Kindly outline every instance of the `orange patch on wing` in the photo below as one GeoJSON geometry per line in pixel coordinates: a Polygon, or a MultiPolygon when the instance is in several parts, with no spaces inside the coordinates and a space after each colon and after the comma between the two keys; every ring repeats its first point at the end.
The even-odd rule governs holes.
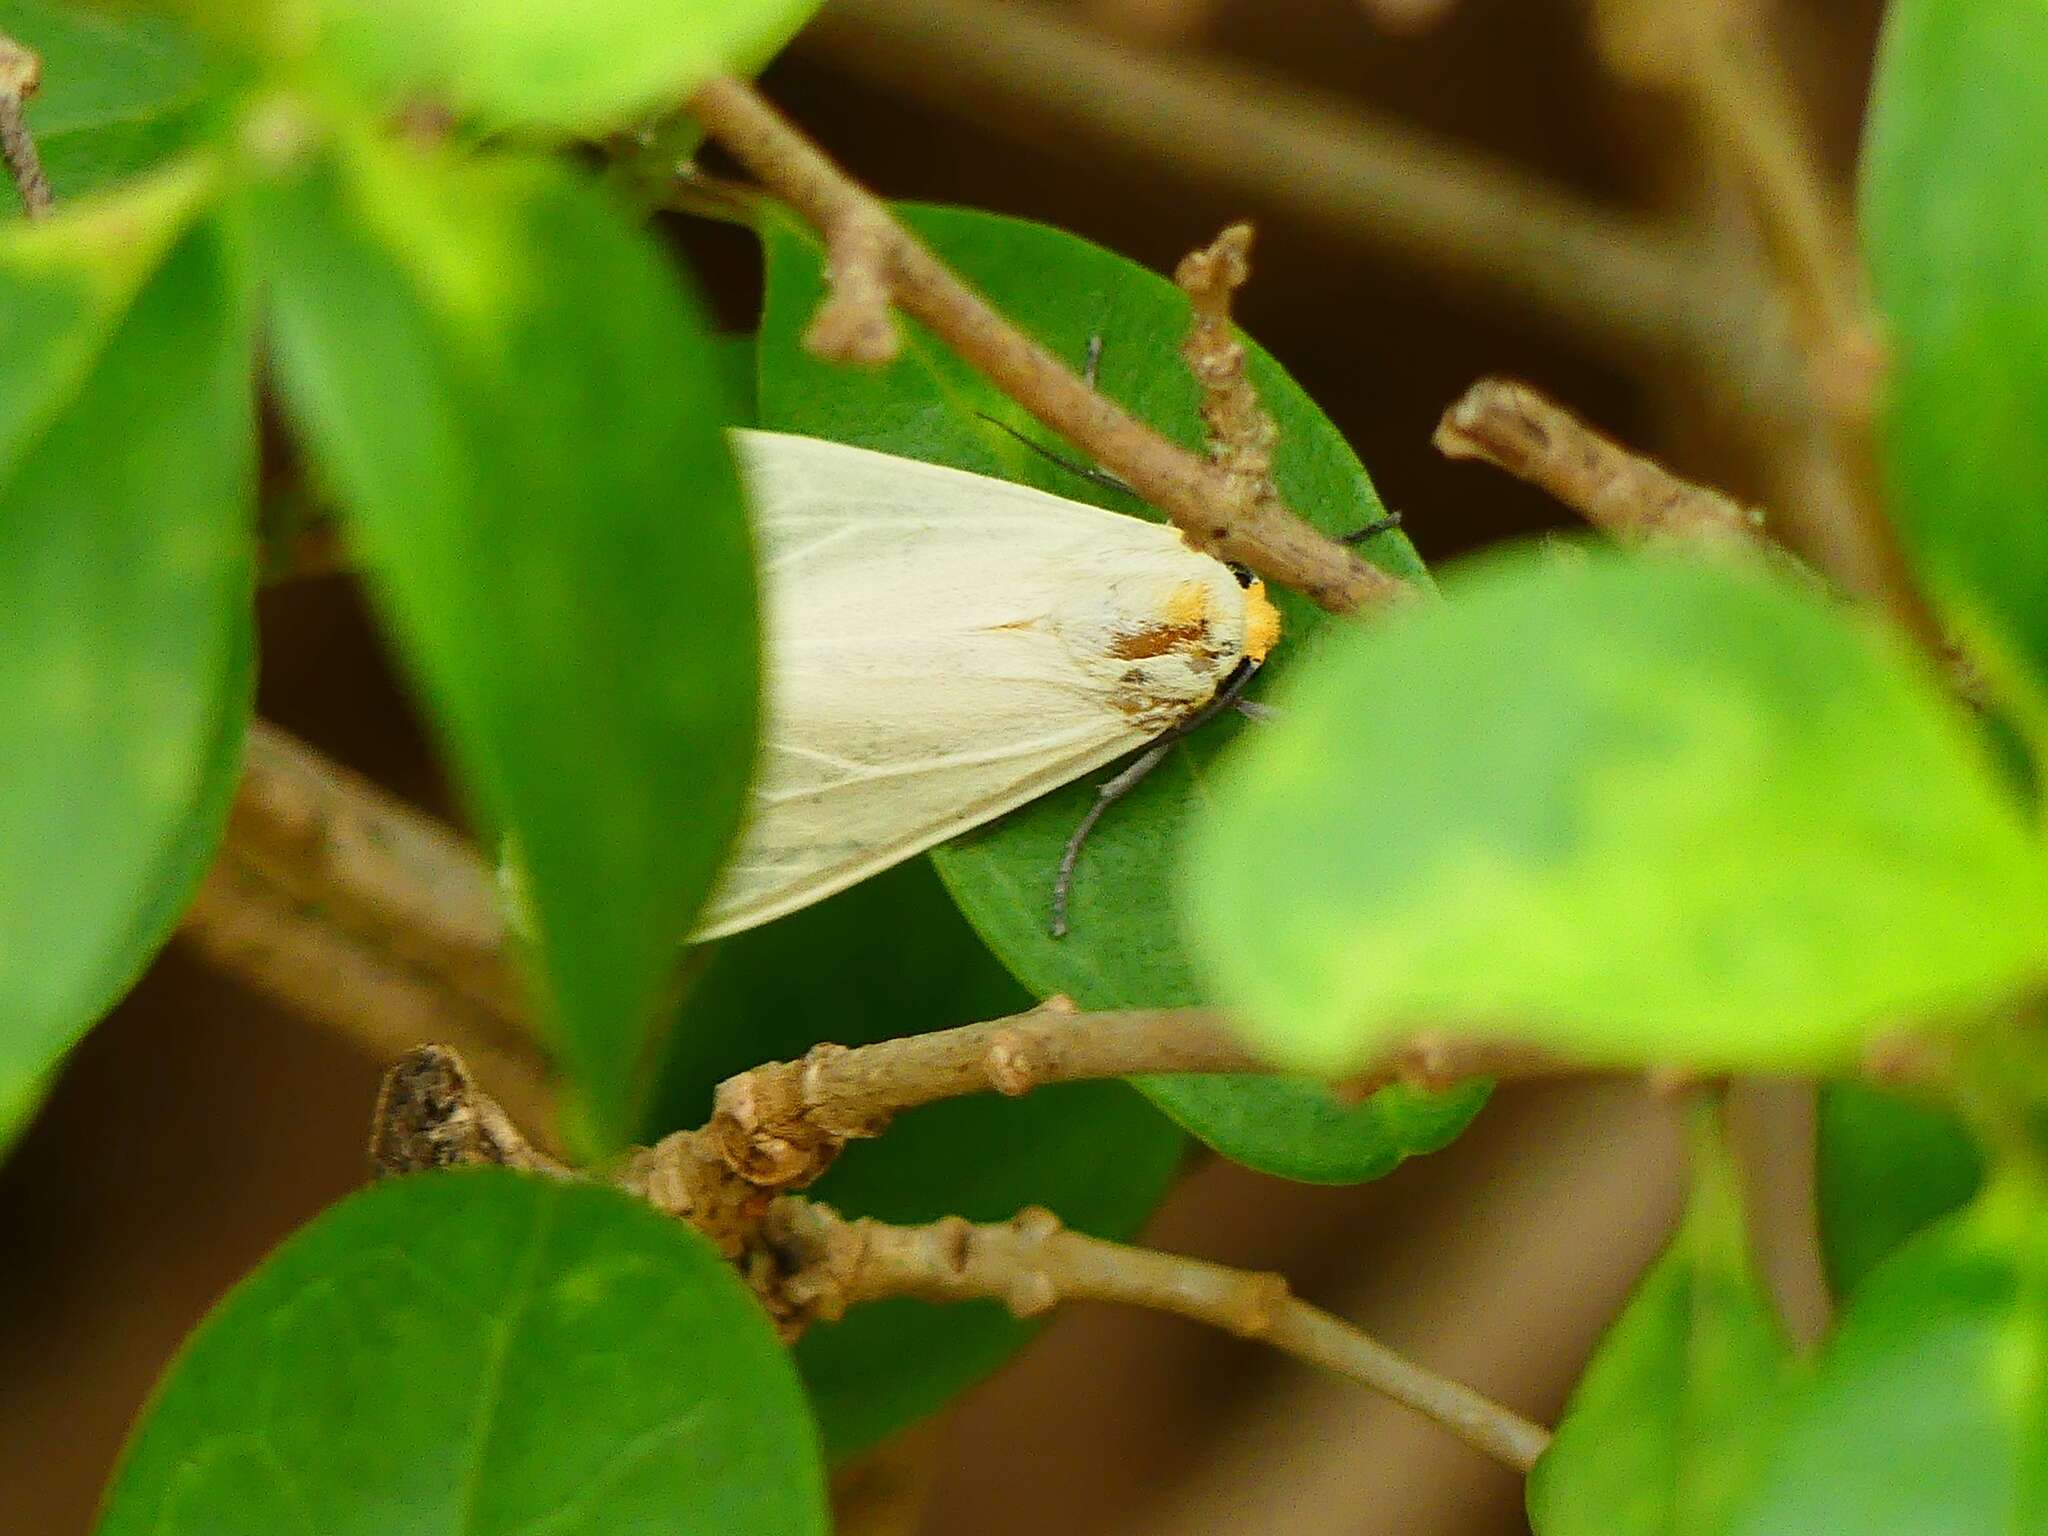
{"type": "Polygon", "coordinates": [[[1111,654],[1120,659],[1147,659],[1197,645],[1206,637],[1210,591],[1200,582],[1187,582],[1173,589],[1158,620],[1117,638],[1110,645],[1111,654]]]}

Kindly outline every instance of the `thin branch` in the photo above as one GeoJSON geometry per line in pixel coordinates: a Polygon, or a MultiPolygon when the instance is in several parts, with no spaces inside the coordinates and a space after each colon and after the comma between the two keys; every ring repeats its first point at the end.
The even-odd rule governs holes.
{"type": "Polygon", "coordinates": [[[1411,1362],[1344,1321],[1293,1297],[1284,1278],[1106,1241],[1067,1230],[1051,1212],[1033,1207],[1003,1224],[972,1224],[955,1216],[924,1226],[894,1226],[865,1219],[849,1220],[816,1203],[785,1196],[770,1210],[765,1236],[768,1247],[788,1269],[777,1289],[804,1316],[831,1320],[854,1304],[906,1296],[933,1302],[997,1300],[1021,1318],[1037,1317],[1066,1301],[1104,1301],[1161,1310],[1258,1341],[1369,1386],[1445,1427],[1471,1446],[1519,1471],[1528,1472],[1550,1441],[1547,1431],[1463,1385],[1411,1362]]]}
{"type": "Polygon", "coordinates": [[[41,64],[38,54],[0,32],[0,150],[19,195],[26,217],[41,218],[51,205],[52,193],[31,131],[26,121],[25,105],[40,86],[41,64]]]}
{"type": "Polygon", "coordinates": [[[1783,63],[1768,41],[1769,27],[1753,0],[1601,0],[1597,34],[1612,65],[1626,77],[1679,93],[1698,125],[1701,142],[1727,161],[1738,185],[1746,188],[1769,251],[1786,283],[1812,370],[1810,381],[1823,401],[1852,415],[1866,415],[1885,363],[1865,297],[1847,207],[1825,172],[1818,147],[1783,63]]]}
{"type": "Polygon", "coordinates": [[[524,1124],[543,1127],[551,1122],[553,1097],[539,1050],[513,1021],[476,1005],[430,968],[409,963],[338,927],[318,905],[304,902],[240,861],[231,847],[222,851],[186,912],[179,933],[180,942],[212,964],[283,1003],[305,1018],[334,1030],[376,1057],[389,1058],[425,1039],[456,1039],[490,1076],[512,1113],[524,1124]]]}
{"type": "Polygon", "coordinates": [[[831,0],[798,36],[795,46],[882,87],[894,100],[913,101],[1038,146],[1050,141],[1077,158],[1109,157],[1264,215],[1280,216],[1397,258],[1440,283],[1495,297],[1515,312],[1545,320],[1574,341],[1632,361],[1692,351],[1705,339],[1747,328],[1759,301],[1747,274],[1702,273],[1685,238],[1645,219],[1577,198],[1512,166],[1362,109],[1351,99],[1311,90],[1223,60],[1123,45],[1047,7],[996,0],[831,0]]]}
{"type": "Polygon", "coordinates": [[[805,348],[821,358],[869,367],[895,360],[902,341],[891,313],[890,256],[887,233],[881,226],[865,219],[850,219],[844,228],[827,232],[827,296],[819,307],[804,338],[805,348]]]}
{"type": "MultiPolygon", "coordinates": [[[[1023,1317],[1039,1315],[1063,1301],[1093,1299],[1153,1307],[1260,1340],[1368,1385],[1438,1421],[1475,1446],[1525,1472],[1547,1444],[1547,1432],[1477,1394],[1406,1360],[1335,1317],[1291,1298],[1285,1280],[1065,1232],[1051,1212],[1030,1209],[1003,1226],[973,1226],[956,1216],[922,1228],[846,1220],[833,1211],[793,1196],[770,1197],[725,1167],[702,1132],[686,1132],[691,1157],[663,1161],[646,1148],[605,1179],[705,1232],[737,1268],[789,1339],[816,1321],[839,1318],[850,1305],[906,1295],[940,1302],[995,1298],[1023,1317]]],[[[556,1177],[591,1178],[535,1151],[491,1095],[482,1090],[458,1054],[440,1045],[408,1051],[387,1073],[370,1134],[374,1165],[386,1176],[473,1163],[509,1165],[556,1177]]]]}
{"type": "Polygon", "coordinates": [[[716,1091],[710,1131],[733,1170],[751,1182],[776,1190],[803,1187],[822,1173],[848,1141],[879,1136],[902,1111],[941,1100],[991,1091],[1016,1097],[1045,1084],[1118,1077],[1138,1073],[1247,1073],[1268,1071],[1210,1009],[1180,1009],[1082,1013],[1061,997],[1037,1008],[1005,1018],[850,1048],[821,1043],[799,1061],[766,1063],[722,1082],[716,1091]]]}
{"type": "MultiPolygon", "coordinates": [[[[898,1113],[927,1103],[991,1091],[1014,1097],[1048,1084],[1152,1074],[1271,1074],[1272,1068],[1241,1043],[1219,1011],[1196,1008],[1081,1013],[1063,997],[1010,1017],[855,1047],[820,1044],[799,1061],[764,1064],[719,1084],[708,1133],[735,1174],[765,1189],[803,1188],[824,1171],[849,1141],[879,1136],[898,1113]]],[[[1398,1044],[1340,1089],[1353,1101],[1397,1080],[1438,1090],[1472,1078],[1540,1075],[1565,1070],[1562,1064],[1525,1046],[1431,1034],[1398,1044]]]]}
{"type": "MultiPolygon", "coordinates": [[[[1412,589],[1372,567],[1277,504],[1249,500],[1219,467],[1169,441],[1088,385],[1067,366],[1004,319],[896,222],[884,204],[853,181],[746,84],[723,78],[700,88],[688,108],[742,163],[832,242],[858,241],[864,260],[884,251],[895,305],[929,327],[988,379],[1054,431],[1078,445],[1176,523],[1196,546],[1297,590],[1334,612],[1387,604],[1412,596],[1412,589]]],[[[844,267],[851,258],[827,258],[844,267]]]]}
{"type": "Polygon", "coordinates": [[[1764,514],[1713,489],[1680,478],[1653,461],[1620,445],[1529,385],[1501,378],[1481,379],[1446,410],[1435,432],[1434,445],[1449,458],[1487,462],[1543,489],[1621,543],[1635,545],[1660,542],[1754,545],[1763,531],[1764,514]]]}
{"type": "Polygon", "coordinates": [[[471,846],[454,831],[260,719],[250,726],[242,782],[230,816],[226,846],[235,859],[302,903],[318,906],[327,922],[416,968],[438,976],[449,990],[490,1016],[513,1021],[524,1012],[519,984],[505,958],[503,922],[492,875],[471,846]]]}
{"type": "Polygon", "coordinates": [[[1235,482],[1237,498],[1278,505],[1282,499],[1272,479],[1272,456],[1279,430],[1261,405],[1245,368],[1245,352],[1232,323],[1232,297],[1249,279],[1253,226],[1241,221],[1226,228],[1211,245],[1185,256],[1176,269],[1175,282],[1190,298],[1194,321],[1182,346],[1182,356],[1201,391],[1201,413],[1208,432],[1211,459],[1235,482]]]}
{"type": "MultiPolygon", "coordinates": [[[[1599,0],[1596,36],[1622,72],[1674,91],[1698,124],[1703,144],[1722,155],[1735,182],[1746,190],[1789,300],[1790,327],[1802,366],[1801,398],[1778,423],[1785,490],[1781,531],[1787,542],[1849,593],[1876,606],[1937,661],[1946,664],[1950,651],[1932,610],[1914,582],[1884,507],[1871,423],[1885,362],[1868,304],[1845,201],[1826,175],[1787,73],[1752,0],[1599,0]]],[[[1775,345],[1767,330],[1754,330],[1750,338],[1759,354],[1775,345]]],[[[1728,368],[1728,380],[1739,385],[1749,364],[1728,368]]]]}
{"type": "Polygon", "coordinates": [[[544,1056],[524,1022],[523,997],[502,951],[502,929],[489,873],[475,853],[451,830],[260,719],[250,726],[243,775],[220,853],[181,923],[181,939],[210,960],[384,1058],[426,1039],[454,1039],[489,1072],[520,1121],[550,1124],[552,1099],[544,1056]]]}

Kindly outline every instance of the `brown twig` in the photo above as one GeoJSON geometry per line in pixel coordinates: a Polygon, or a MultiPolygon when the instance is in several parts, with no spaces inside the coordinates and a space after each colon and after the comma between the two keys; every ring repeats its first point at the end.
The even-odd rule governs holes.
{"type": "MultiPolygon", "coordinates": [[[[940,1100],[992,1091],[1015,1097],[1047,1084],[1150,1074],[1270,1073],[1271,1068],[1240,1042],[1215,1010],[1192,1008],[1084,1013],[1059,998],[1011,1017],[853,1048],[820,1044],[799,1061],[769,1063],[728,1079],[717,1088],[709,1133],[734,1172],[751,1183],[776,1191],[803,1187],[820,1175],[849,1141],[877,1136],[903,1111],[940,1100]]],[[[1478,1077],[1530,1076],[1563,1070],[1561,1064],[1524,1046],[1430,1034],[1398,1045],[1340,1089],[1354,1100],[1397,1080],[1437,1089],[1478,1077]]]]}
{"type": "Polygon", "coordinates": [[[26,121],[25,104],[35,94],[41,80],[41,62],[37,54],[5,34],[0,34],[0,147],[27,218],[40,218],[52,204],[52,194],[32,133],[26,121]]]}
{"type": "Polygon", "coordinates": [[[1601,0],[1597,35],[1612,66],[1631,79],[1678,93],[1698,124],[1701,142],[1726,160],[1736,183],[1746,189],[1768,248],[1783,276],[1812,371],[1810,382],[1830,408],[1865,416],[1882,372],[1883,356],[1865,297],[1847,208],[1823,169],[1820,154],[1781,59],[1768,43],[1768,26],[1753,0],[1601,0]]]}
{"type": "Polygon", "coordinates": [[[973,1224],[956,1217],[922,1226],[893,1226],[865,1219],[849,1220],[814,1202],[785,1196],[770,1210],[764,1239],[785,1270],[776,1288],[786,1305],[805,1318],[835,1319],[853,1304],[907,1296],[934,1302],[997,1300],[1021,1318],[1040,1316],[1065,1301],[1104,1301],[1165,1311],[1269,1345],[1360,1382],[1442,1425],[1470,1445],[1521,1472],[1531,1468],[1550,1440],[1546,1430],[1466,1387],[1416,1365],[1340,1319],[1293,1297],[1284,1278],[1106,1241],[1068,1230],[1047,1210],[1032,1208],[1003,1224],[973,1224]]]}
{"type": "MultiPolygon", "coordinates": [[[[1199,547],[1299,591],[1333,612],[1387,604],[1411,596],[1411,588],[1367,564],[1278,504],[1248,499],[1220,468],[1174,444],[1089,386],[1071,369],[1004,319],[896,222],[882,202],[859,186],[745,83],[720,78],[699,89],[688,108],[767,188],[786,201],[831,242],[855,242],[863,264],[882,256],[896,307],[918,319],[1039,420],[1082,448],[1167,516],[1199,547]]],[[[850,271],[852,258],[827,258],[850,271]]]]}
{"type": "Polygon", "coordinates": [[[841,229],[827,231],[827,297],[820,305],[804,337],[805,348],[823,359],[875,367],[893,360],[900,350],[901,338],[892,316],[888,242],[885,231],[876,223],[856,218],[841,229]]]}
{"type": "Polygon", "coordinates": [[[250,726],[242,782],[230,816],[226,845],[237,861],[294,898],[321,911],[327,922],[416,969],[439,977],[447,989],[490,1017],[514,1021],[524,1013],[520,986],[505,957],[503,924],[492,875],[472,847],[452,830],[260,719],[250,726]]]}
{"type": "Polygon", "coordinates": [[[525,1024],[522,996],[501,949],[503,937],[490,874],[456,833],[260,719],[250,726],[243,775],[221,850],[181,924],[181,939],[211,960],[384,1057],[429,1038],[454,1039],[485,1066],[521,1121],[550,1124],[552,1099],[544,1057],[525,1024]]]}
{"type": "Polygon", "coordinates": [[[431,968],[410,964],[336,925],[319,905],[300,900],[240,861],[231,845],[223,849],[186,912],[179,933],[180,942],[215,965],[282,1002],[303,1017],[335,1030],[377,1057],[389,1057],[425,1039],[457,1039],[498,1086],[503,1099],[522,1123],[539,1127],[551,1123],[553,1098],[540,1052],[511,1020],[476,1005],[431,968]]]}
{"type": "Polygon", "coordinates": [[[1680,478],[1648,458],[1626,449],[1529,385],[1501,378],[1481,379],[1446,410],[1435,432],[1434,445],[1448,457],[1489,463],[1542,488],[1616,540],[1632,546],[1658,542],[1754,546],[1764,526],[1763,513],[1712,489],[1680,478]]]}
{"type": "MultiPolygon", "coordinates": [[[[1335,1317],[1293,1299],[1281,1276],[1251,1273],[1066,1232],[1049,1212],[1030,1210],[1005,1225],[974,1226],[954,1217],[922,1228],[846,1220],[797,1196],[772,1197],[735,1175],[712,1149],[705,1132],[687,1132],[688,1158],[658,1157],[656,1148],[639,1151],[603,1178],[705,1232],[748,1281],[787,1338],[862,1302],[910,1295],[936,1301],[1000,1299],[1020,1316],[1037,1316],[1063,1301],[1093,1299],[1153,1307],[1263,1341],[1382,1391],[1521,1471],[1532,1465],[1549,1438],[1542,1429],[1471,1391],[1406,1360],[1335,1317]]],[[[524,1168],[558,1177],[588,1177],[536,1152],[453,1050],[425,1045],[408,1053],[388,1071],[371,1132],[372,1159],[385,1176],[480,1162],[524,1168]]]]}
{"type": "MultiPolygon", "coordinates": [[[[1749,548],[1774,556],[1779,571],[1818,583],[1815,571],[1765,538],[1766,515],[1716,490],[1678,477],[1651,460],[1613,441],[1531,386],[1502,378],[1478,381],[1443,414],[1434,443],[1448,457],[1486,462],[1544,489],[1622,545],[1702,550],[1749,548]]],[[[1941,635],[1930,651],[1957,698],[1974,708],[1986,708],[1992,694],[1980,669],[1954,638],[1941,635]]]]}
{"type": "Polygon", "coordinates": [[[1407,262],[1439,283],[1502,299],[1517,315],[1549,322],[1573,341],[1633,361],[1692,350],[1703,340],[1748,326],[1757,304],[1749,285],[1701,273],[1684,239],[1645,220],[1574,197],[1513,167],[1360,108],[1355,100],[1313,90],[1219,59],[1122,45],[1053,8],[991,0],[832,0],[808,24],[794,45],[880,86],[889,96],[967,118],[995,133],[1039,145],[1050,140],[1077,157],[1103,157],[1209,191],[1234,205],[1291,220],[1407,262]]]}
{"type": "Polygon", "coordinates": [[[1201,412],[1208,434],[1211,459],[1231,478],[1237,500],[1277,504],[1281,498],[1272,478],[1272,455],[1279,431],[1260,403],[1245,368],[1245,352],[1231,319],[1234,294],[1249,280],[1253,226],[1241,221],[1226,228],[1211,245],[1186,255],[1176,269],[1175,282],[1190,298],[1193,319],[1181,353],[1201,392],[1201,412]]]}
{"type": "MultiPolygon", "coordinates": [[[[1885,364],[1842,196],[1829,181],[1783,65],[1752,0],[1600,0],[1596,35],[1620,71],[1674,92],[1698,124],[1703,143],[1723,158],[1735,183],[1746,190],[1788,301],[1789,327],[1801,366],[1799,398],[1759,413],[1775,430],[1783,490],[1780,536],[1847,592],[1876,606],[1944,666],[1951,651],[1923,594],[1916,587],[1883,506],[1871,422],[1885,364]]],[[[1782,342],[1760,315],[1745,335],[1753,356],[1739,361],[1704,351],[1744,383],[1782,342]]]]}
{"type": "Polygon", "coordinates": [[[1082,1013],[1058,997],[1042,1006],[1010,1017],[852,1048],[822,1043],[798,1061],[768,1063],[726,1080],[716,1090],[710,1132],[736,1173],[763,1188],[788,1189],[806,1186],[825,1170],[848,1141],[879,1136],[899,1112],[935,1101],[991,1091],[1015,1097],[1045,1084],[1117,1077],[1134,1073],[1257,1072],[1267,1070],[1210,1009],[1183,1009],[1082,1013]]]}

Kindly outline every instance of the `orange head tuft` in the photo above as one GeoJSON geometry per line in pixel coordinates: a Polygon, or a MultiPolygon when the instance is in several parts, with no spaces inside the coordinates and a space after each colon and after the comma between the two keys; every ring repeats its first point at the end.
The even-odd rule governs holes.
{"type": "Polygon", "coordinates": [[[1254,578],[1244,590],[1245,613],[1244,652],[1253,662],[1263,662],[1281,636],[1282,624],[1279,612],[1267,596],[1264,582],[1254,578]]]}

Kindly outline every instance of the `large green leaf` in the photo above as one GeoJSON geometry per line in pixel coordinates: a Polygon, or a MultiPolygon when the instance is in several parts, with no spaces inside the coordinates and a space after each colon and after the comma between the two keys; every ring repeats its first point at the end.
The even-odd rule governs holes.
{"type": "Polygon", "coordinates": [[[135,1435],[111,1487],[97,1536],[273,1536],[286,1530],[337,1536],[576,1536],[659,1530],[669,1536],[823,1536],[828,1527],[820,1454],[793,1372],[763,1313],[708,1242],[617,1192],[482,1168],[399,1179],[353,1197],[303,1229],[228,1296],[184,1348],[135,1435]]]}
{"type": "Polygon", "coordinates": [[[82,5],[53,4],[46,0],[0,0],[0,30],[36,51],[42,60],[42,86],[28,106],[27,120],[55,194],[61,200],[147,168],[201,139],[218,122],[218,109],[234,77],[228,64],[204,51],[194,37],[169,17],[143,12],[111,13],[82,5]]]}
{"type": "Polygon", "coordinates": [[[233,791],[248,712],[254,423],[249,307],[244,278],[212,225],[190,223],[204,183],[187,178],[0,235],[0,306],[21,319],[22,348],[0,348],[0,763],[6,764],[0,826],[0,1140],[27,1111],[56,1060],[131,984],[165,937],[211,857],[233,791]]]}
{"type": "Polygon", "coordinates": [[[2048,383],[2048,185],[2037,150],[2048,134],[2048,9],[2037,0],[1894,0],[1883,41],[1863,165],[1862,225],[1893,366],[1883,437],[1893,512],[1917,561],[1941,592],[1994,615],[2048,676],[2048,383]]]}
{"type": "Polygon", "coordinates": [[[1886,1536],[2026,1536],[2048,1529],[2048,1206],[2039,1187],[2017,1182],[1990,1193],[1978,1207],[1919,1236],[1869,1276],[1857,1290],[1819,1360],[1813,1385],[1786,1426],[1761,1492],[1734,1527],[1738,1536],[1830,1536],[1842,1532],[1882,1532],[1886,1536]]]}
{"type": "Polygon", "coordinates": [[[1822,1252],[1831,1288],[1837,1298],[1848,1297],[1871,1270],[1915,1233],[1963,1205],[1977,1191],[1982,1175],[1982,1158],[1971,1136],[1954,1116],[1895,1094],[1849,1080],[1821,1084],[1817,1120],[1817,1204],[1822,1252]]]}
{"type": "Polygon", "coordinates": [[[525,0],[519,5],[481,5],[472,0],[309,0],[301,9],[309,14],[323,56],[364,87],[385,94],[439,93],[501,125],[533,124],[587,131],[619,126],[641,112],[672,107],[711,75],[754,73],[796,33],[821,0],[525,0]]]}
{"type": "Polygon", "coordinates": [[[533,934],[528,955],[544,1007],[593,1118],[582,1129],[598,1145],[618,1145],[634,1129],[636,1070],[677,949],[737,822],[752,754],[757,666],[751,556],[737,482],[722,433],[722,387],[699,316],[655,247],[627,230],[603,201],[558,169],[524,162],[452,166],[365,144],[261,195],[256,221],[271,268],[278,374],[292,415],[335,485],[355,542],[479,814],[516,847],[533,934]]]}
{"type": "Polygon", "coordinates": [[[1702,1138],[1687,1218],[1671,1246],[1649,1271],[1584,1372],[1548,1451],[1531,1472],[1526,1493],[1535,1536],[1719,1536],[1755,1482],[1791,1395],[1797,1363],[1751,1262],[1735,1171],[1717,1139],[1702,1138]]]}
{"type": "MultiPolygon", "coordinates": [[[[898,867],[815,907],[715,946],[673,1032],[650,1137],[706,1120],[716,1082],[765,1060],[795,1058],[822,1041],[853,1045],[1003,1016],[1031,1003],[968,928],[925,860],[898,867]]],[[[1017,1100],[986,1096],[932,1105],[901,1116],[881,1139],[852,1145],[811,1192],[848,1213],[904,1222],[926,1222],[950,1214],[1002,1221],[1028,1205],[1045,1205],[1077,1229],[1112,1238],[1130,1237],[1165,1192],[1185,1142],[1172,1126],[1120,1083],[1049,1087],[1017,1100]]],[[[814,1328],[795,1351],[830,1453],[840,1457],[872,1444],[992,1370],[1032,1335],[1032,1328],[991,1303],[949,1307],[899,1300],[861,1307],[836,1324],[814,1328]]]]}
{"type": "Polygon", "coordinates": [[[1992,1008],[2048,974],[2048,870],[2037,838],[1939,681],[1899,640],[1823,596],[1765,570],[1591,553],[1567,563],[1524,548],[1470,564],[1446,580],[1447,601],[1389,623],[1351,630],[1283,696],[1288,716],[1228,765],[1193,864],[1188,903],[1201,953],[1257,1041],[1280,1062],[1340,1072],[1423,1022],[1498,1029],[1589,1062],[1778,1068],[1840,1066],[1881,1030],[1992,1008]]]}
{"type": "MultiPolygon", "coordinates": [[[[1087,1007],[1167,1006],[1204,1000],[1165,895],[1188,829],[1209,813],[1206,774],[1239,725],[1224,719],[1181,745],[1139,790],[1113,808],[1086,849],[1074,894],[1072,933],[1060,941],[1047,933],[1050,891],[1063,844],[1094,798],[1092,783],[1075,784],[934,854],[951,890],[986,942],[1036,995],[1068,994],[1087,1007]]],[[[994,475],[1155,520],[1143,503],[1083,480],[979,419],[984,411],[1047,443],[1050,436],[927,333],[907,323],[905,356],[871,373],[827,365],[807,355],[800,341],[824,289],[818,250],[806,234],[778,221],[764,229],[768,275],[760,344],[761,424],[994,475]]],[[[1177,352],[1188,328],[1188,301],[1172,284],[1120,257],[1052,228],[973,211],[913,206],[898,210],[917,232],[1024,330],[1078,365],[1094,335],[1103,339],[1099,387],[1142,418],[1189,446],[1203,441],[1196,388],[1177,352]]],[[[1338,1183],[1382,1175],[1409,1153],[1440,1147],[1465,1125],[1484,1097],[1482,1088],[1440,1098],[1396,1088],[1351,1108],[1314,1085],[1268,1078],[1146,1078],[1142,1089],[1189,1130],[1232,1159],[1290,1177],[1338,1183]]],[[[1382,515],[1375,491],[1342,436],[1268,354],[1248,341],[1248,370],[1281,432],[1276,475],[1285,495],[1329,531],[1352,531],[1382,515]]],[[[1291,593],[1276,594],[1289,629],[1268,670],[1282,675],[1319,642],[1321,614],[1291,593]]],[[[1405,539],[1378,538],[1368,552],[1399,576],[1427,580],[1405,539]]]]}

